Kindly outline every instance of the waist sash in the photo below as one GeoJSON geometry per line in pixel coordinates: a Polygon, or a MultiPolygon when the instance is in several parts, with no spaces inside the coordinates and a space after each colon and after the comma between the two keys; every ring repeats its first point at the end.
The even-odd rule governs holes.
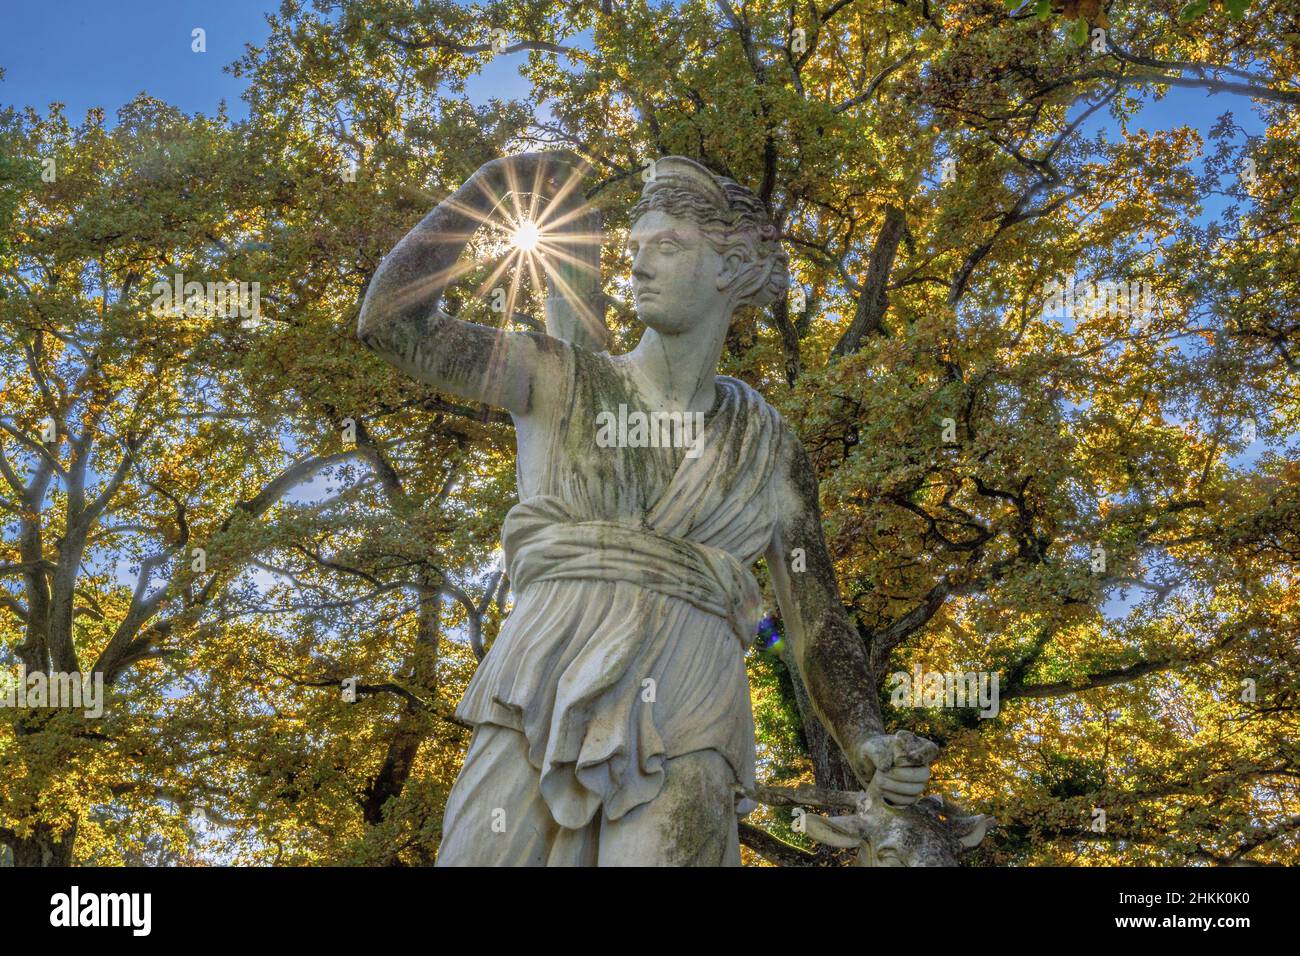
{"type": "Polygon", "coordinates": [[[503,524],[502,543],[506,567],[514,587],[520,592],[535,583],[559,580],[625,581],[679,599],[727,621],[744,648],[754,641],[761,609],[761,592],[752,574],[728,551],[643,528],[606,521],[574,521],[558,498],[539,496],[522,501],[510,510],[503,524]]]}

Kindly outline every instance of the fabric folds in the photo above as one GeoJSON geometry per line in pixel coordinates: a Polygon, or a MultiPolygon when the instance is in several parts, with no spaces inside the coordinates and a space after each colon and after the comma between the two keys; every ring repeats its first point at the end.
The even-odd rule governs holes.
{"type": "MultiPolygon", "coordinates": [[[[577,390],[546,473],[521,477],[521,500],[508,514],[501,538],[516,605],[470,683],[457,714],[471,724],[492,724],[521,731],[527,739],[528,760],[540,775],[540,790],[556,822],[570,830],[585,827],[601,809],[613,821],[659,794],[666,760],[695,750],[714,749],[726,759],[739,782],[754,783],[754,731],[743,657],[756,632],[762,597],[749,568],[770,544],[776,493],[772,481],[783,429],[779,417],[751,388],[733,379],[719,377],[720,404],[706,423],[700,457],[666,460],[662,449],[594,449],[593,405],[577,390]],[[627,476],[651,475],[660,466],[663,480],[649,492],[627,476]],[[583,463],[607,461],[599,455],[618,456],[601,475],[583,463]]],[[[582,361],[607,363],[599,372],[608,375],[609,357],[582,353],[582,361]]]]}

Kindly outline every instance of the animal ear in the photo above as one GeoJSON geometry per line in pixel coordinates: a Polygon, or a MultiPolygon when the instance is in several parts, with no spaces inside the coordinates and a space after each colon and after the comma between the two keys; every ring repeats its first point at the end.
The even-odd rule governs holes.
{"type": "Polygon", "coordinates": [[[862,835],[858,832],[857,817],[845,816],[829,818],[807,812],[803,817],[806,835],[815,842],[839,848],[856,848],[862,843],[862,835]]]}
{"type": "Polygon", "coordinates": [[[983,814],[978,814],[971,816],[949,818],[948,825],[962,847],[966,849],[971,849],[979,845],[984,838],[990,826],[995,823],[994,818],[983,814]]]}

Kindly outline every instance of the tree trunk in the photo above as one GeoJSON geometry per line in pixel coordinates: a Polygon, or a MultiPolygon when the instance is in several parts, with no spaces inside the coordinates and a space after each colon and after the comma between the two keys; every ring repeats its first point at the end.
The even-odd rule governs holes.
{"type": "Polygon", "coordinates": [[[46,824],[38,824],[30,836],[10,841],[14,867],[66,867],[72,865],[77,827],[75,823],[61,830],[46,824]]]}
{"type": "Polygon", "coordinates": [[[857,350],[865,336],[883,332],[883,318],[888,305],[886,288],[898,247],[905,232],[905,219],[902,209],[892,205],[885,208],[885,218],[871,253],[866,277],[859,297],[855,316],[848,329],[833,350],[832,356],[849,355],[857,350]]]}
{"type": "MultiPolygon", "coordinates": [[[[419,750],[427,736],[429,719],[418,705],[408,702],[391,733],[384,760],[377,774],[368,781],[362,798],[363,816],[367,825],[373,827],[383,823],[385,808],[389,801],[400,797],[409,778],[419,750]]],[[[416,687],[432,702],[437,701],[437,669],[441,628],[442,595],[440,591],[426,583],[420,596],[418,637],[412,670],[416,687]]],[[[395,849],[380,864],[386,866],[402,866],[395,849]]]]}

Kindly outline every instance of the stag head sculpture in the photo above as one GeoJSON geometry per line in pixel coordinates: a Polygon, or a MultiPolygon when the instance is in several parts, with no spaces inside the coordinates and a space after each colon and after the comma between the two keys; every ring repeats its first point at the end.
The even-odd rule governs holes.
{"type": "Polygon", "coordinates": [[[906,808],[891,807],[885,800],[868,792],[864,796],[858,813],[827,818],[811,813],[803,815],[804,832],[815,842],[839,848],[858,849],[857,866],[956,866],[961,855],[979,845],[993,822],[992,818],[982,814],[961,815],[958,808],[940,796],[929,796],[906,808]]]}

